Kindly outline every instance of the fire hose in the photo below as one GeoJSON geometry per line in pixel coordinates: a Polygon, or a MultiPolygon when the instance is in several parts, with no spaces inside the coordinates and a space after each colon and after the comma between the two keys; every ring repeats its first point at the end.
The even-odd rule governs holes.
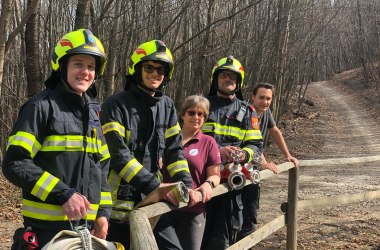
{"type": "Polygon", "coordinates": [[[253,161],[249,163],[241,164],[244,159],[245,155],[242,150],[235,150],[231,155],[233,159],[233,162],[222,165],[221,170],[221,177],[222,181],[226,179],[229,186],[232,190],[237,190],[241,189],[245,186],[247,178],[254,184],[258,184],[260,181],[260,173],[257,166],[260,162],[261,157],[254,157],[253,161]]]}
{"type": "Polygon", "coordinates": [[[75,227],[74,231],[68,230],[63,230],[56,234],[51,241],[47,242],[49,243],[43,247],[42,250],[123,250],[125,249],[123,245],[117,242],[110,242],[96,237],[90,234],[90,232],[86,226],[79,227],[75,227]]]}

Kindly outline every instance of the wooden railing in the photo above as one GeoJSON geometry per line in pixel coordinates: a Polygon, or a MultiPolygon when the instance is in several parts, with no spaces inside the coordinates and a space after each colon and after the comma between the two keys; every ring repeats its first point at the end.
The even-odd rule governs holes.
{"type": "MultiPolygon", "coordinates": [[[[235,250],[248,249],[283,227],[286,226],[287,230],[287,249],[297,249],[297,211],[320,207],[364,201],[380,198],[380,190],[361,193],[309,200],[298,201],[298,192],[299,168],[294,168],[293,163],[286,162],[277,166],[279,173],[289,171],[288,186],[288,201],[281,204],[281,210],[285,213],[264,225],[254,232],[228,248],[230,250],[235,250]]],[[[152,228],[158,220],[160,215],[175,209],[177,209],[165,202],[159,202],[154,204],[134,210],[129,215],[129,220],[131,231],[131,243],[130,247],[134,250],[139,249],[144,250],[159,249],[154,238],[152,228]]],[[[368,157],[346,158],[339,158],[320,160],[299,160],[299,167],[353,164],[380,161],[380,156],[370,156],[368,157]]],[[[220,185],[213,190],[213,197],[226,193],[230,190],[226,183],[220,185]]],[[[260,179],[262,180],[276,176],[271,170],[264,170],[260,172],[260,179]]],[[[179,207],[183,207],[188,204],[181,203],[179,207]]],[[[201,192],[197,193],[201,198],[201,192]]]]}

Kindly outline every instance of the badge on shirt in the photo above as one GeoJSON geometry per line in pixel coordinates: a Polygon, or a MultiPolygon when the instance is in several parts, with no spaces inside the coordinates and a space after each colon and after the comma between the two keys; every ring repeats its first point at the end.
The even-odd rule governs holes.
{"type": "Polygon", "coordinates": [[[253,129],[258,130],[260,130],[259,121],[258,117],[252,117],[251,120],[251,124],[253,129]]]}
{"type": "Polygon", "coordinates": [[[192,149],[189,151],[189,155],[194,156],[198,155],[198,149],[192,149]]]}

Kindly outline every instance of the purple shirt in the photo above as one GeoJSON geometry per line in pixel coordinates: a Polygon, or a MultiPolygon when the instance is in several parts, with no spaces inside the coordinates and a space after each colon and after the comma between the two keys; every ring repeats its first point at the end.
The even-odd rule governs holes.
{"type": "MultiPolygon", "coordinates": [[[[207,177],[207,167],[215,165],[220,165],[221,161],[219,149],[217,144],[214,138],[210,136],[206,135],[200,131],[184,145],[184,150],[185,158],[187,159],[192,178],[192,182],[194,189],[202,185],[206,181],[207,177]]],[[[201,202],[192,207],[187,207],[179,210],[189,212],[196,213],[203,213],[205,210],[205,204],[201,202]]]]}

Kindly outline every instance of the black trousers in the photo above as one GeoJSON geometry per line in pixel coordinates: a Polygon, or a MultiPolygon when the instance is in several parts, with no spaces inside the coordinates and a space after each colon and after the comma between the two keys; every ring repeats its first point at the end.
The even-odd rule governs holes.
{"type": "Polygon", "coordinates": [[[251,184],[244,187],[242,192],[243,214],[243,223],[241,231],[239,232],[238,239],[239,240],[254,232],[256,230],[257,224],[257,218],[258,214],[257,211],[259,207],[259,199],[260,189],[259,185],[257,185],[251,184]]]}
{"type": "Polygon", "coordinates": [[[116,222],[111,219],[108,231],[107,240],[108,241],[118,242],[122,244],[125,248],[127,250],[130,248],[130,229],[129,224],[125,223],[126,224],[121,224],[116,222]]]}
{"type": "Polygon", "coordinates": [[[242,225],[242,213],[243,205],[241,199],[241,190],[234,190],[223,195],[215,197],[208,202],[206,206],[206,226],[201,249],[207,249],[214,250],[225,249],[236,242],[237,234],[240,230],[242,225]]]}

